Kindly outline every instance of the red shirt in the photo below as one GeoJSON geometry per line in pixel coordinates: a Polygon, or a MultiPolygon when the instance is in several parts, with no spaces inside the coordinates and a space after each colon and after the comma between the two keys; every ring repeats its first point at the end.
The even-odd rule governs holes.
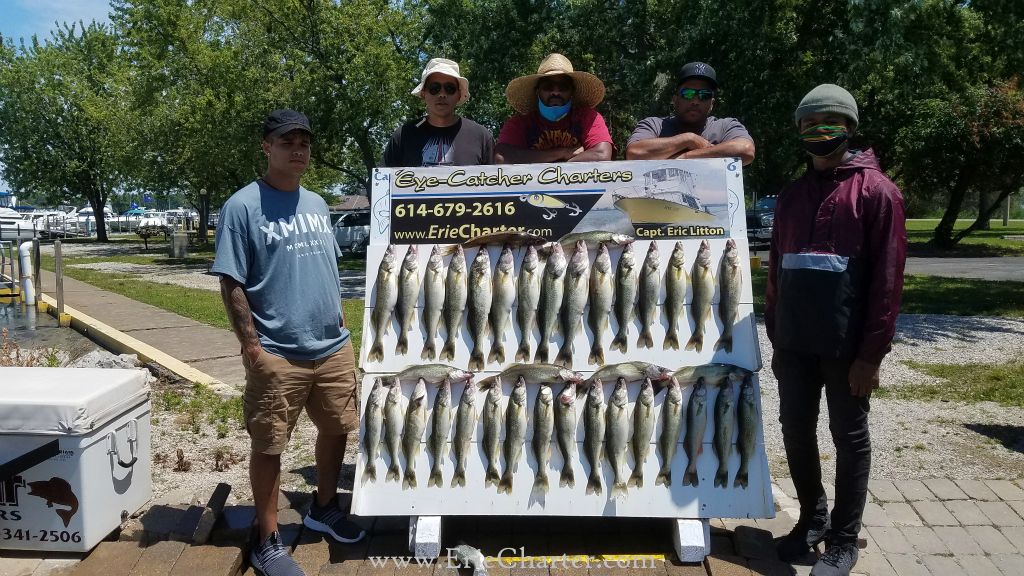
{"type": "Polygon", "coordinates": [[[602,115],[592,108],[574,109],[558,122],[550,122],[541,117],[536,109],[527,114],[516,114],[507,120],[500,131],[497,143],[524,149],[544,150],[561,147],[590,149],[602,142],[613,143],[610,134],[602,115]]]}

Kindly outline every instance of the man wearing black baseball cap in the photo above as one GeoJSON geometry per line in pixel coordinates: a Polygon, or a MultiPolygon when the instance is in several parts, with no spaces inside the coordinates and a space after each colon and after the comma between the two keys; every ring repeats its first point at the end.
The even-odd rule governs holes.
{"type": "Polygon", "coordinates": [[[666,117],[648,117],[639,122],[629,140],[626,150],[626,158],[631,160],[739,157],[745,166],[754,160],[755,146],[745,127],[736,118],[717,118],[710,115],[714,105],[718,83],[715,70],[708,64],[701,62],[692,62],[683,66],[678,73],[676,85],[672,100],[674,115],[666,117]]]}
{"type": "Polygon", "coordinates": [[[216,256],[211,271],[221,276],[221,294],[239,344],[246,377],[243,405],[246,427],[251,439],[250,476],[260,537],[250,553],[250,563],[261,576],[304,576],[278,532],[277,511],[281,458],[303,407],[317,428],[315,454],[318,488],[303,523],[307,528],[327,534],[339,542],[357,542],[366,534],[338,508],[336,489],[348,433],[358,428],[355,364],[350,335],[342,317],[337,260],[341,253],[334,238],[327,205],[321,196],[302,187],[300,181],[309,164],[313,132],[307,117],[293,110],[273,110],[263,123],[262,149],[268,161],[264,176],[233,194],[223,206],[216,235],[216,256]]]}

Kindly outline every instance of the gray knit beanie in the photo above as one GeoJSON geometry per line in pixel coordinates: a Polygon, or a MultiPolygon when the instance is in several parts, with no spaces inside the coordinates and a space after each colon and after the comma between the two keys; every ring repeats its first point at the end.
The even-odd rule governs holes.
{"type": "Polygon", "coordinates": [[[795,118],[798,128],[802,118],[812,113],[826,113],[830,112],[842,114],[852,120],[853,124],[850,129],[855,128],[859,121],[857,104],[853,96],[845,89],[835,84],[821,84],[813,89],[803,97],[795,112],[795,118]]]}

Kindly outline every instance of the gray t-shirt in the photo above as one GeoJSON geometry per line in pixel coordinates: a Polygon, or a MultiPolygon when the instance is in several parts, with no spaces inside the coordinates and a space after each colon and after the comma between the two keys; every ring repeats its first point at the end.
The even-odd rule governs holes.
{"type": "MultiPolygon", "coordinates": [[[[709,116],[700,135],[713,145],[739,138],[752,139],[744,126],[734,118],[717,118],[713,116],[709,116]]],[[[681,127],[673,115],[668,117],[648,117],[639,122],[630,137],[627,145],[637,141],[653,138],[662,138],[674,136],[682,132],[681,127]]]]}
{"type": "Polygon", "coordinates": [[[340,250],[334,237],[326,202],[318,195],[300,187],[299,192],[283,192],[259,180],[241,189],[231,196],[221,209],[216,237],[216,255],[211,271],[234,279],[244,286],[261,344],[269,353],[295,360],[313,360],[326,357],[338,350],[349,337],[349,331],[341,326],[340,282],[337,265],[340,250]]]}

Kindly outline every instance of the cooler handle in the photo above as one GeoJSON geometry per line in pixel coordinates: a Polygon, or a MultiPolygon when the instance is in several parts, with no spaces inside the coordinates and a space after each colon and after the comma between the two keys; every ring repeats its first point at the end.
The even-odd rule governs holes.
{"type": "Polygon", "coordinates": [[[138,421],[134,419],[127,423],[127,437],[129,445],[129,450],[132,457],[131,460],[126,462],[120,457],[116,439],[115,431],[108,434],[110,448],[107,453],[116,457],[118,465],[124,468],[132,468],[138,459],[136,452],[136,448],[138,433],[138,421]]]}

